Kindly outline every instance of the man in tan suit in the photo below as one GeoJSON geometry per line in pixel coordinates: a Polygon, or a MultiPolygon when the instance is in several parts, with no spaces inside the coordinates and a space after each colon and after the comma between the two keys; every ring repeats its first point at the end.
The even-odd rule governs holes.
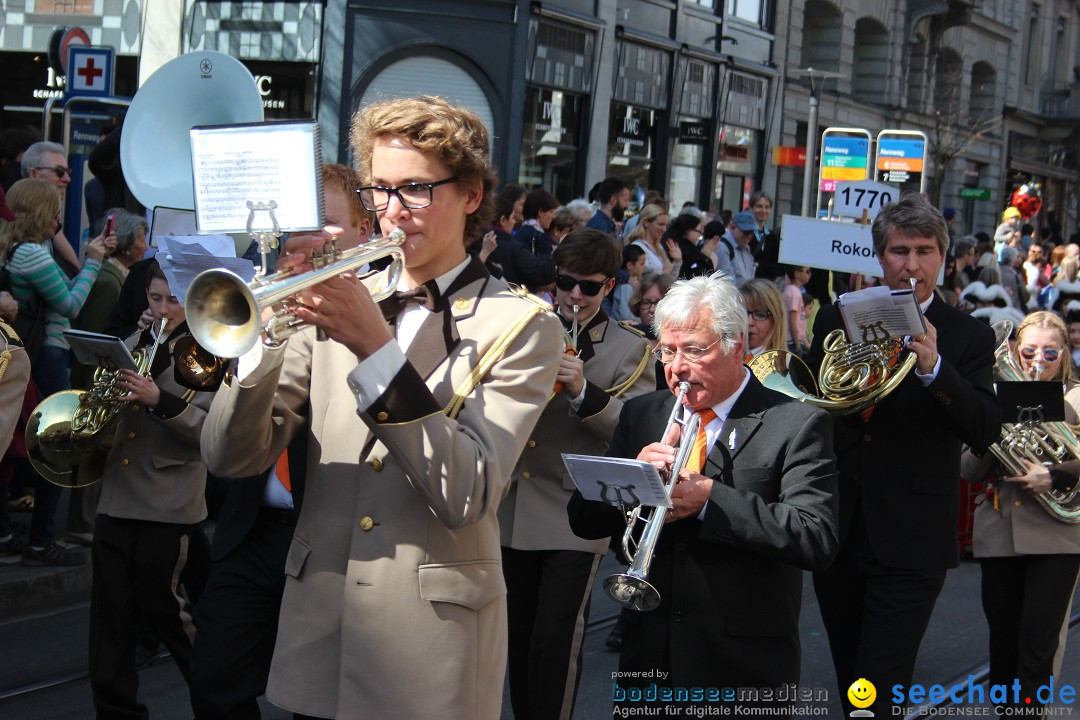
{"type": "Polygon", "coordinates": [[[562,355],[556,393],[543,414],[514,471],[508,496],[499,507],[504,572],[507,582],[510,637],[509,656],[511,702],[516,720],[571,717],[581,670],[582,645],[592,583],[608,541],[579,539],[570,529],[566,509],[574,487],[561,458],[561,453],[601,455],[606,451],[625,400],[655,389],[655,376],[649,342],[638,332],[609,319],[600,308],[603,298],[612,290],[622,254],[610,236],[589,227],[572,231],[554,250],[557,312],[571,336],[577,320],[576,354],[562,355]]]}
{"type": "MultiPolygon", "coordinates": [[[[394,297],[377,307],[364,284],[339,276],[303,292],[297,317],[322,329],[332,342],[316,342],[314,329],[308,327],[277,348],[262,347],[240,360],[237,378],[221,387],[203,434],[203,453],[212,472],[226,477],[256,474],[275,460],[296,432],[309,432],[304,500],[285,568],[287,579],[267,696],[270,701],[293,712],[324,718],[499,718],[507,648],[506,610],[496,509],[506,491],[512,469],[554,383],[563,341],[559,322],[541,306],[512,292],[464,250],[489,223],[493,183],[487,131],[476,116],[430,96],[371,105],[356,116],[351,138],[366,185],[360,192],[366,207],[376,211],[384,235],[398,227],[406,233],[400,290],[427,291],[424,305],[393,306],[394,297]]],[[[283,262],[290,266],[318,239],[291,239],[283,262]]],[[[386,282],[385,273],[370,281],[374,290],[386,282]]]]}
{"type": "Polygon", "coordinates": [[[210,401],[210,393],[190,391],[176,382],[172,358],[174,344],[188,332],[184,312],[155,261],[147,272],[150,308],[156,327],[161,319],[169,320],[158,338],[147,329],[140,340],[149,346],[160,341],[148,377],[123,369],[117,385],[128,392],[126,406],[120,410],[113,446],[106,459],[92,549],[93,580],[91,593],[89,650],[91,687],[97,718],[146,716],[146,708],[137,702],[138,677],[134,665],[136,647],[135,618],[144,618],[168,649],[186,678],[194,634],[191,611],[178,592],[180,574],[186,565],[189,543],[195,524],[207,517],[204,496],[206,469],[199,453],[199,438],[210,401]]]}

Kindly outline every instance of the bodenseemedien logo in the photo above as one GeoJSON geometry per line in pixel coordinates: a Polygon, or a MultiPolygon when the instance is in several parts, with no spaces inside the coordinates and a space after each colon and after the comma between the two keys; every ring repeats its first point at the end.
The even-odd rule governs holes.
{"type": "Polygon", "coordinates": [[[860,678],[850,685],[847,692],[848,701],[857,709],[848,714],[852,718],[864,717],[874,717],[874,713],[868,709],[874,702],[876,698],[876,688],[870,681],[864,678],[860,678]]]}

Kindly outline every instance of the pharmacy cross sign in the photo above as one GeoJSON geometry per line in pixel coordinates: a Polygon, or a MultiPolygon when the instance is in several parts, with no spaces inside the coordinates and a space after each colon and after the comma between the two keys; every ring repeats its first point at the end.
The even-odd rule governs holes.
{"type": "Polygon", "coordinates": [[[112,47],[78,46],[69,46],[68,77],[65,90],[68,96],[110,96],[113,92],[115,72],[114,51],[112,47]]]}

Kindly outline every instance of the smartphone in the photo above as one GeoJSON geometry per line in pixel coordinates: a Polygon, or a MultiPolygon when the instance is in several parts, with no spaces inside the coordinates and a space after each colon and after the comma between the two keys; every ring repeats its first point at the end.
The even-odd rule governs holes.
{"type": "Polygon", "coordinates": [[[115,215],[110,215],[107,219],[106,225],[105,226],[104,235],[106,238],[113,234],[115,229],[115,215]]]}

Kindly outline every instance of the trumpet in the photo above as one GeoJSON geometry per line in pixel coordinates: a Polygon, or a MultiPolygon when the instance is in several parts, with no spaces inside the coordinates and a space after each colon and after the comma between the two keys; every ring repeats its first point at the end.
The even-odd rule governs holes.
{"type": "MultiPolygon", "coordinates": [[[[604,591],[617,603],[632,610],[646,611],[655,609],[660,603],[660,594],[647,580],[654,551],[669,510],[663,507],[652,508],[648,517],[641,519],[641,507],[639,504],[630,514],[622,541],[623,553],[632,562],[626,572],[608,576],[603,583],[604,591]],[[635,544],[633,538],[633,532],[639,520],[644,523],[641,539],[635,544]]],[[[669,497],[681,471],[687,463],[700,427],[701,416],[695,412],[688,423],[683,427],[679,447],[664,490],[669,497]]],[[[689,386],[689,382],[680,382],[678,395],[664,431],[661,442],[666,439],[675,425],[682,424],[679,418],[689,386]]]]}
{"type": "Polygon", "coordinates": [[[213,355],[224,358],[236,358],[251,349],[264,333],[268,344],[277,344],[307,325],[296,317],[297,295],[300,291],[336,276],[357,270],[364,265],[385,257],[393,258],[385,288],[371,294],[376,303],[394,294],[404,267],[404,253],[402,246],[407,235],[399,228],[395,228],[389,235],[344,251],[334,249],[311,258],[313,269],[302,273],[287,270],[256,278],[249,283],[230,271],[219,269],[206,270],[196,276],[189,287],[185,303],[185,310],[190,331],[200,346],[213,355]],[[274,315],[263,324],[262,310],[274,307],[274,315]]]}
{"type": "MultiPolygon", "coordinates": [[[[579,309],[579,305],[573,305],[573,311],[574,315],[572,325],[571,334],[567,337],[567,341],[564,354],[569,355],[575,355],[577,350],[579,331],[578,315],[579,309]]],[[[556,394],[562,391],[564,384],[556,380],[553,391],[556,394]]]]}

